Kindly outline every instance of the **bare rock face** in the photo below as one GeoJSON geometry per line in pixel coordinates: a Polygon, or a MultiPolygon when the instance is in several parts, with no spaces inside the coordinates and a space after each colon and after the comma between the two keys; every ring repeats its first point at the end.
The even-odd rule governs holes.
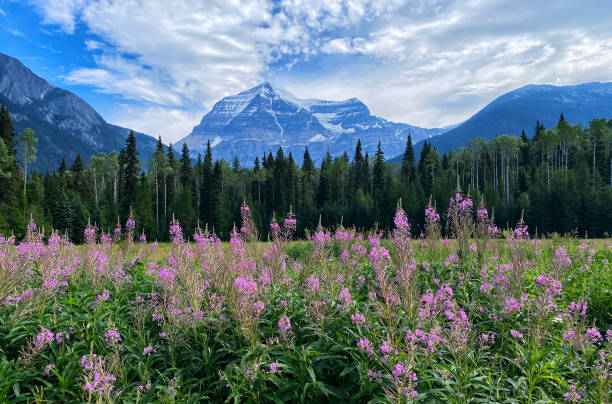
{"type": "MultiPolygon", "coordinates": [[[[35,74],[18,60],[0,52],[0,103],[8,108],[16,133],[28,127],[33,129],[38,140],[38,160],[31,166],[40,170],[50,170],[58,166],[64,156],[69,164],[80,153],[86,163],[90,156],[102,152],[118,151],[124,146],[129,130],[106,122],[89,104],[71,92],[54,86],[35,74]]],[[[138,149],[142,159],[147,160],[156,147],[156,139],[140,133],[136,133],[138,149]]]]}

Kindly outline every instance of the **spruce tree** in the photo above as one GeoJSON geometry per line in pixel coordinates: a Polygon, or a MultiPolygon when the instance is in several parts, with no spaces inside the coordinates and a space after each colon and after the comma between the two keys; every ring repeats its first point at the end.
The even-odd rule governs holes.
{"type": "Polygon", "coordinates": [[[200,211],[200,219],[203,225],[208,224],[211,228],[213,225],[214,213],[216,202],[216,196],[213,189],[213,169],[212,154],[209,140],[207,143],[207,149],[204,157],[202,169],[202,179],[200,193],[201,202],[200,211]]]}
{"type": "Polygon", "coordinates": [[[138,157],[138,152],[136,146],[136,139],[132,130],[131,129],[126,141],[125,155],[122,187],[122,194],[121,213],[122,219],[127,219],[130,209],[130,207],[133,203],[136,193],[138,182],[140,167],[140,163],[138,157]]]}
{"type": "Polygon", "coordinates": [[[385,184],[385,166],[384,153],[382,150],[380,141],[379,141],[375,157],[373,169],[373,198],[376,203],[380,206],[382,202],[383,198],[383,191],[385,184]]]}
{"type": "Polygon", "coordinates": [[[412,143],[411,134],[408,134],[406,145],[402,160],[402,163],[400,171],[400,175],[406,185],[408,185],[413,182],[416,176],[416,172],[414,151],[412,143]]]}
{"type": "Polygon", "coordinates": [[[232,164],[232,168],[233,172],[237,174],[241,168],[240,163],[238,156],[239,155],[235,155],[232,164]]]}
{"type": "Polygon", "coordinates": [[[62,157],[62,159],[60,165],[58,169],[58,173],[61,175],[65,174],[65,173],[67,169],[67,165],[65,159],[65,157],[62,157]]]}
{"type": "Polygon", "coordinates": [[[4,142],[9,154],[14,156],[16,155],[14,138],[15,134],[9,112],[4,106],[0,106],[0,137],[4,142]]]}
{"type": "Polygon", "coordinates": [[[186,186],[184,185],[189,185],[192,180],[192,169],[190,156],[188,147],[186,143],[183,143],[182,152],[180,173],[180,177],[181,185],[186,186]]]}
{"type": "Polygon", "coordinates": [[[196,210],[194,207],[195,195],[193,191],[193,181],[191,161],[187,144],[184,142],[182,149],[182,153],[180,169],[180,181],[178,198],[178,202],[175,209],[176,217],[180,222],[184,232],[183,234],[187,237],[191,236],[194,232],[196,219],[196,210]]]}
{"type": "Polygon", "coordinates": [[[362,141],[358,140],[356,147],[350,174],[350,185],[353,196],[357,189],[367,187],[365,180],[364,166],[365,164],[364,158],[362,152],[362,147],[361,142],[362,141]]]}

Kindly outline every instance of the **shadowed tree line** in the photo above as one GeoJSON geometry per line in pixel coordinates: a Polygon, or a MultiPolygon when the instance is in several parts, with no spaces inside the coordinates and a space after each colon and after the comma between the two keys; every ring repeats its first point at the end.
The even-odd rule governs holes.
{"type": "Polygon", "coordinates": [[[395,207],[399,198],[417,237],[422,227],[424,208],[431,198],[440,211],[446,211],[449,199],[458,186],[469,192],[475,201],[482,201],[494,213],[496,222],[502,226],[516,224],[522,213],[532,233],[571,232],[606,237],[612,229],[612,120],[594,119],[587,128],[571,125],[561,116],[555,128],[547,129],[537,122],[530,138],[524,131],[520,137],[501,135],[490,141],[480,138],[472,139],[465,148],[441,155],[426,142],[418,159],[414,154],[410,135],[400,164],[388,164],[380,145],[373,157],[363,152],[360,141],[352,153],[333,158],[328,152],[316,168],[306,147],[300,166],[280,148],[255,159],[251,168],[244,168],[236,157],[231,164],[223,160],[215,160],[209,144],[204,156],[198,155],[194,165],[186,144],[178,154],[170,144],[166,149],[159,138],[157,150],[150,156],[139,156],[133,132],[127,138],[125,147],[118,152],[93,156],[86,162],[79,156],[70,164],[64,160],[56,170],[42,174],[36,170],[28,177],[27,165],[36,158],[36,136],[29,128],[19,135],[14,132],[8,112],[3,106],[0,114],[0,233],[21,236],[31,215],[49,232],[52,228],[67,233],[76,242],[82,241],[82,230],[89,220],[107,232],[126,220],[132,209],[138,228],[150,239],[166,240],[173,215],[180,222],[187,236],[198,226],[207,227],[226,239],[234,225],[240,225],[240,207],[244,200],[251,208],[255,222],[266,239],[269,223],[274,216],[283,217],[291,208],[297,217],[298,235],[302,236],[319,225],[334,226],[338,223],[360,229],[392,228],[395,207]]]}

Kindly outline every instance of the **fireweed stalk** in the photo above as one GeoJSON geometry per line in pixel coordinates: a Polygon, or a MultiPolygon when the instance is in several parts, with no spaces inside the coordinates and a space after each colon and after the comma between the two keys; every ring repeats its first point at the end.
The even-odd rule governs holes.
{"type": "Polygon", "coordinates": [[[405,310],[409,313],[411,318],[416,308],[419,292],[419,288],[417,274],[417,268],[414,257],[414,252],[411,246],[410,239],[410,225],[401,204],[401,198],[397,206],[394,220],[395,228],[392,233],[391,240],[395,252],[398,284],[402,298],[402,302],[405,310]]]}
{"type": "Polygon", "coordinates": [[[282,225],[282,227],[273,217],[270,227],[272,246],[262,254],[262,264],[269,272],[269,276],[272,284],[277,284],[283,280],[286,274],[287,264],[287,256],[285,252],[297,228],[297,223],[291,207],[282,225]]]}
{"type": "Polygon", "coordinates": [[[380,245],[380,235],[369,236],[371,248],[370,257],[370,264],[373,269],[375,275],[376,281],[370,291],[369,296],[373,304],[375,309],[384,321],[384,329],[389,339],[393,340],[395,336],[395,330],[399,320],[400,299],[396,284],[391,274],[393,263],[388,250],[380,245]]]}
{"type": "Polygon", "coordinates": [[[509,285],[512,296],[516,298],[521,296],[524,278],[528,265],[528,253],[530,246],[528,242],[529,235],[527,226],[524,225],[523,216],[512,233],[506,240],[506,248],[509,252],[512,263],[512,265],[509,277],[509,285]]]}
{"type": "Polygon", "coordinates": [[[475,230],[478,261],[481,267],[482,267],[488,258],[488,253],[493,245],[492,241],[499,232],[497,226],[495,225],[493,216],[489,217],[489,213],[484,204],[484,200],[481,200],[477,213],[476,232],[475,230]]]}
{"type": "Polygon", "coordinates": [[[454,195],[450,198],[448,216],[448,220],[450,231],[457,243],[457,253],[460,258],[465,261],[469,254],[469,249],[472,235],[474,230],[473,217],[472,218],[473,203],[469,196],[465,197],[460,192],[459,188],[454,195]]]}
{"type": "Polygon", "coordinates": [[[441,237],[441,233],[440,216],[436,209],[435,205],[432,205],[431,196],[429,202],[425,210],[425,221],[424,236],[427,242],[427,249],[430,255],[429,259],[432,259],[437,245],[441,237]]]}

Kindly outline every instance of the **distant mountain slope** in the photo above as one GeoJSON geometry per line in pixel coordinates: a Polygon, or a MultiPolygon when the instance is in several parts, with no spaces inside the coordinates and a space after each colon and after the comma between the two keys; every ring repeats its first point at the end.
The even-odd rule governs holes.
{"type": "MultiPolygon", "coordinates": [[[[35,74],[18,60],[0,52],[0,104],[6,106],[9,110],[15,131],[20,132],[27,127],[33,128],[38,141],[38,158],[32,167],[41,170],[51,169],[59,166],[61,160],[64,156],[69,165],[79,152],[86,163],[90,156],[102,152],[118,151],[124,146],[129,130],[106,122],[89,104],[71,92],[54,86],[35,74]]],[[[157,139],[140,133],[135,133],[139,153],[145,161],[155,149],[157,139]]]]}
{"type": "MultiPolygon", "coordinates": [[[[500,96],[463,123],[441,135],[431,139],[431,144],[441,154],[467,145],[468,140],[479,136],[490,140],[499,134],[520,135],[523,128],[528,136],[532,136],[537,119],[548,129],[556,126],[561,112],[569,123],[588,126],[589,121],[595,118],[612,118],[612,82],[592,82],[573,86],[529,85],[520,88],[500,96]]],[[[415,153],[421,153],[423,142],[415,144],[415,153]]]]}
{"type": "Polygon", "coordinates": [[[364,150],[373,154],[380,140],[386,156],[393,156],[403,151],[408,133],[412,134],[413,142],[442,134],[443,129],[426,129],[406,124],[393,122],[372,115],[366,105],[356,98],[340,101],[329,101],[314,99],[299,99],[280,86],[274,86],[266,82],[251,89],[222,99],[203,118],[199,125],[195,126],[191,134],[177,142],[175,149],[179,151],[183,143],[187,143],[193,157],[199,153],[205,154],[206,144],[210,139],[214,158],[222,158],[230,162],[237,154],[243,166],[252,166],[255,157],[261,158],[265,152],[275,152],[281,145],[287,155],[291,151],[295,160],[300,164],[306,145],[314,162],[320,162],[328,149],[332,155],[339,156],[346,150],[351,157],[357,142],[360,138],[364,150]]]}

